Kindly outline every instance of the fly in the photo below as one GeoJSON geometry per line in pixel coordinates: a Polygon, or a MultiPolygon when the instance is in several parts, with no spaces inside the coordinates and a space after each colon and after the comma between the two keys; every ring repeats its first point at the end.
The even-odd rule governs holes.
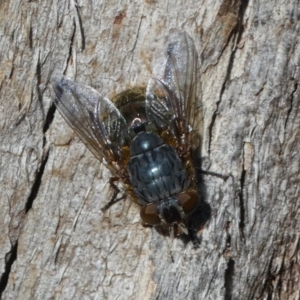
{"type": "Polygon", "coordinates": [[[195,115],[197,111],[197,80],[198,58],[192,38],[186,32],[181,32],[169,40],[166,55],[166,60],[160,76],[155,75],[149,80],[146,90],[136,88],[125,92],[119,95],[112,101],[104,97],[91,87],[72,81],[63,76],[52,78],[52,83],[55,94],[54,103],[66,121],[89,149],[100,161],[104,161],[113,176],[110,181],[116,192],[112,202],[116,200],[118,190],[114,182],[121,181],[126,191],[133,200],[140,205],[140,217],[144,225],[167,229],[171,235],[187,234],[189,229],[189,218],[201,202],[197,190],[195,169],[193,165],[193,149],[198,146],[198,135],[193,129],[195,125],[195,115]]]}

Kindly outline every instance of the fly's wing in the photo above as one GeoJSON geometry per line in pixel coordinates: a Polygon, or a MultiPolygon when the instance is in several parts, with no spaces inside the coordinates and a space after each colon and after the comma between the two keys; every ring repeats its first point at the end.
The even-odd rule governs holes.
{"type": "MultiPolygon", "coordinates": [[[[89,149],[99,160],[105,159],[108,163],[113,162],[119,162],[122,155],[122,148],[129,133],[128,127],[124,118],[119,111],[111,101],[103,97],[95,90],[83,84],[77,83],[63,77],[55,77],[51,79],[53,89],[55,93],[54,103],[66,121],[89,149]]],[[[115,163],[109,166],[113,174],[118,171],[115,163]]]]}
{"type": "Polygon", "coordinates": [[[146,109],[148,118],[153,125],[160,130],[168,129],[174,134],[179,144],[184,144],[188,143],[187,138],[188,134],[194,126],[195,116],[197,109],[197,99],[196,95],[197,89],[197,68],[198,58],[192,38],[186,32],[180,32],[169,40],[165,67],[164,72],[160,78],[154,78],[149,81],[146,94],[146,109]]]}

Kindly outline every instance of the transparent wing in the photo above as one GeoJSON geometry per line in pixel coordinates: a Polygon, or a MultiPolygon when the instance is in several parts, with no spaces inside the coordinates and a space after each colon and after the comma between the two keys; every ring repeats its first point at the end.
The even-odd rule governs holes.
{"type": "Polygon", "coordinates": [[[111,101],[103,97],[95,90],[90,87],[72,81],[63,77],[53,77],[51,80],[53,89],[55,93],[54,103],[66,121],[77,134],[93,154],[101,161],[103,157],[108,163],[119,161],[122,154],[122,148],[129,133],[128,127],[124,118],[119,111],[111,101]]]}
{"type": "Polygon", "coordinates": [[[149,81],[146,94],[146,107],[147,115],[151,123],[159,129],[163,130],[168,128],[176,137],[179,142],[184,143],[184,137],[194,125],[195,113],[197,109],[197,100],[196,96],[197,88],[197,68],[198,58],[192,38],[186,32],[180,32],[169,40],[165,67],[164,72],[160,79],[154,78],[149,81]]]}

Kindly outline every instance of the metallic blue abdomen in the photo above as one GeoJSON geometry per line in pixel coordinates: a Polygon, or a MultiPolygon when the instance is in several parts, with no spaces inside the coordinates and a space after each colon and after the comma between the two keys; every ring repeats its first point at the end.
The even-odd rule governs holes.
{"type": "Polygon", "coordinates": [[[187,176],[180,159],[175,149],[172,147],[164,143],[162,139],[156,134],[147,132],[139,132],[132,142],[130,150],[131,158],[128,167],[131,183],[137,195],[141,201],[142,205],[171,197],[172,196],[181,192],[185,187],[187,183],[187,176]]]}

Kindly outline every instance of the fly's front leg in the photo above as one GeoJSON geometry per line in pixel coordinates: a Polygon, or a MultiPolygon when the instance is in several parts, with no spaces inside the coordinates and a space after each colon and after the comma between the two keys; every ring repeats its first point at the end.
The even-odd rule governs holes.
{"type": "Polygon", "coordinates": [[[104,212],[110,208],[113,205],[122,200],[126,197],[126,194],[123,193],[118,199],[117,197],[120,192],[121,192],[117,186],[114,182],[118,181],[121,179],[118,177],[111,177],[109,180],[110,187],[111,187],[113,191],[113,195],[109,202],[100,210],[103,212],[104,212]]]}

